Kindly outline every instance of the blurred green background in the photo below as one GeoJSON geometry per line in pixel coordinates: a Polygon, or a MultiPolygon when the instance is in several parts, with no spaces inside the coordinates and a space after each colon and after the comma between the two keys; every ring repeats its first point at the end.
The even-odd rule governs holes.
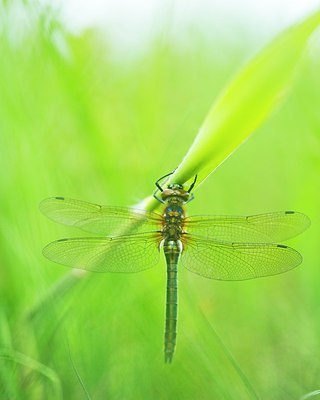
{"type": "Polygon", "coordinates": [[[289,97],[271,118],[208,179],[188,208],[189,214],[249,214],[290,209],[306,213],[312,220],[311,229],[289,243],[303,254],[305,262],[297,269],[283,275],[245,282],[215,282],[180,269],[178,340],[173,365],[163,363],[163,336],[165,289],[165,265],[137,274],[93,274],[84,278],[43,258],[42,247],[54,239],[79,235],[78,231],[55,224],[40,214],[38,204],[43,198],[60,195],[108,205],[133,205],[153,192],[155,180],[176,167],[190,145],[214,98],[233,75],[263,42],[263,34],[249,40],[245,26],[238,20],[238,30],[209,39],[196,24],[185,26],[179,41],[165,26],[153,35],[143,50],[133,55],[116,53],[105,35],[98,30],[88,29],[78,34],[71,33],[51,8],[18,1],[1,5],[0,116],[0,144],[1,160],[0,191],[0,399],[86,399],[89,394],[92,399],[255,399],[251,385],[261,399],[296,399],[320,387],[320,301],[319,246],[320,100],[319,47],[317,41],[301,62],[299,74],[289,97]]]}

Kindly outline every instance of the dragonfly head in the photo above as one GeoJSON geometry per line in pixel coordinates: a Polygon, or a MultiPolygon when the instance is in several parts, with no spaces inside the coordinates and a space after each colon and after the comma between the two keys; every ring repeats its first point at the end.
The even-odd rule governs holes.
{"type": "Polygon", "coordinates": [[[184,190],[182,185],[180,184],[169,184],[167,188],[162,191],[161,194],[162,199],[164,202],[173,203],[184,203],[188,201],[190,196],[190,194],[188,191],[184,190]]]}

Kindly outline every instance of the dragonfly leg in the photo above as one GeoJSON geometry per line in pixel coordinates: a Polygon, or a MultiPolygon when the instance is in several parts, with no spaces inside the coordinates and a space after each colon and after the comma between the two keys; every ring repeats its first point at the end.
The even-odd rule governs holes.
{"type": "Polygon", "coordinates": [[[163,189],[160,184],[159,182],[165,178],[173,174],[175,170],[163,176],[156,181],[155,184],[159,191],[162,192],[163,190],[163,189]]]}
{"type": "MultiPolygon", "coordinates": [[[[197,180],[197,174],[196,174],[193,182],[190,186],[188,190],[188,193],[192,193],[191,192],[194,187],[197,180]]],[[[190,198],[189,202],[191,200],[190,198]]]]}
{"type": "Polygon", "coordinates": [[[163,192],[163,189],[159,182],[163,180],[165,178],[173,174],[175,170],[163,176],[156,181],[155,184],[157,188],[153,195],[154,198],[162,203],[165,203],[157,194],[158,191],[163,192]]]}
{"type": "Polygon", "coordinates": [[[195,197],[193,193],[192,193],[190,197],[184,204],[186,204],[193,200],[195,197]]]}
{"type": "Polygon", "coordinates": [[[192,193],[191,192],[194,187],[197,180],[197,175],[195,175],[194,181],[192,183],[189,188],[187,192],[192,194],[191,195],[190,198],[184,203],[186,204],[193,200],[194,198],[194,194],[192,193]]]}
{"type": "Polygon", "coordinates": [[[158,190],[156,190],[153,195],[154,198],[160,202],[164,204],[165,204],[165,201],[158,196],[157,194],[158,190]]]}

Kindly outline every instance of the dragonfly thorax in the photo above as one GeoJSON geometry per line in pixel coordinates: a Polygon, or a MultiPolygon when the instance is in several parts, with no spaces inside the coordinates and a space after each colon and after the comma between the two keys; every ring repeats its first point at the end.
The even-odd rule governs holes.
{"type": "Polygon", "coordinates": [[[184,218],[184,210],[180,205],[176,204],[169,204],[164,211],[163,215],[165,223],[163,227],[163,234],[166,239],[170,239],[179,240],[181,236],[183,231],[182,227],[184,218]]]}
{"type": "Polygon", "coordinates": [[[171,204],[167,206],[164,211],[164,216],[165,220],[168,220],[168,218],[171,222],[172,218],[175,222],[177,220],[180,222],[184,217],[184,211],[181,206],[175,204],[171,204]]]}

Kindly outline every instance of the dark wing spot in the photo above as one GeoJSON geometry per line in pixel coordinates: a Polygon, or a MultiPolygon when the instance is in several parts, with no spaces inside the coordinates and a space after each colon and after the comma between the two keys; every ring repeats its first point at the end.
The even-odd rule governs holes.
{"type": "Polygon", "coordinates": [[[56,200],[65,200],[65,198],[63,197],[55,197],[56,200]]]}
{"type": "Polygon", "coordinates": [[[280,244],[278,244],[277,247],[284,248],[288,248],[288,246],[280,244]]]}
{"type": "Polygon", "coordinates": [[[68,239],[60,239],[56,240],[56,242],[62,242],[70,240],[68,239]]]}
{"type": "Polygon", "coordinates": [[[285,214],[295,214],[295,212],[293,211],[285,211],[285,214]]]}

